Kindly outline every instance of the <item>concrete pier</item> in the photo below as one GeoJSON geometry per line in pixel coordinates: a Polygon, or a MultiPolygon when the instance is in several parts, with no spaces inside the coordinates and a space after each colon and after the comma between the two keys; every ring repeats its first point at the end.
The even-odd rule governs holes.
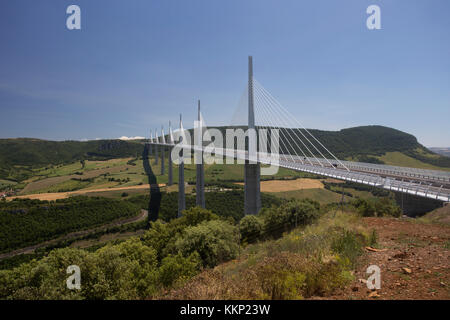
{"type": "Polygon", "coordinates": [[[160,149],[161,153],[161,175],[164,175],[165,173],[165,147],[163,146],[161,146],[161,151],[160,149]]]}
{"type": "MultiPolygon", "coordinates": [[[[196,205],[205,208],[205,202],[204,181],[204,172],[203,155],[203,151],[197,151],[196,178],[196,205]]],[[[203,135],[203,127],[199,127],[199,135],[197,143],[202,147],[203,135]]],[[[199,125],[202,126],[201,122],[200,107],[200,100],[198,100],[198,117],[199,125]]]]}
{"type": "Polygon", "coordinates": [[[154,147],[155,151],[155,159],[154,164],[157,165],[158,163],[158,147],[157,143],[159,143],[156,129],[155,131],[155,141],[156,143],[154,147]]]}
{"type": "MultiPolygon", "coordinates": [[[[247,159],[244,168],[244,211],[245,215],[252,214],[256,214],[260,211],[261,207],[260,184],[260,163],[252,164],[247,159]]],[[[253,70],[252,57],[249,55],[248,68],[248,130],[255,130],[254,104],[253,87],[253,70]]],[[[248,148],[249,154],[256,151],[257,142],[255,141],[250,142],[250,139],[256,139],[256,136],[249,135],[249,139],[248,148]]]]}
{"type": "MultiPolygon", "coordinates": [[[[183,150],[180,151],[181,159],[179,166],[178,185],[178,217],[182,217],[182,211],[186,209],[185,192],[184,170],[184,165],[183,150]]],[[[181,115],[180,116],[180,128],[182,128],[182,124],[181,115]]]]}
{"type": "Polygon", "coordinates": [[[173,170],[172,157],[171,153],[173,148],[169,147],[168,158],[168,181],[167,185],[169,186],[173,185],[173,170]]]}

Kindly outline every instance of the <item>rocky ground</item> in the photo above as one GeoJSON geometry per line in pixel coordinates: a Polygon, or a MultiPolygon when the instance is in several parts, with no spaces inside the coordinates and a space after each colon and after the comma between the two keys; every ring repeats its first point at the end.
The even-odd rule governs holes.
{"type": "Polygon", "coordinates": [[[362,258],[361,265],[357,268],[356,279],[352,285],[328,299],[450,299],[450,226],[417,222],[412,219],[378,218],[365,218],[364,220],[368,227],[376,230],[378,237],[378,244],[375,248],[367,247],[366,252],[362,258]],[[381,290],[371,290],[367,288],[366,280],[369,276],[366,272],[368,265],[377,265],[381,270],[381,290]]]}

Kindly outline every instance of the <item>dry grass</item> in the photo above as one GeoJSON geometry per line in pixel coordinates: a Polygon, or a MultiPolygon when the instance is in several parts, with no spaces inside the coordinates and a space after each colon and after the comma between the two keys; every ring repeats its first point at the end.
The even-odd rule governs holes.
{"type": "MultiPolygon", "coordinates": [[[[88,195],[94,193],[100,193],[105,192],[118,191],[123,192],[133,190],[150,190],[150,184],[145,184],[141,185],[124,187],[109,188],[91,189],[81,190],[68,192],[52,193],[31,194],[27,195],[8,197],[7,200],[11,200],[17,198],[23,198],[45,200],[51,200],[64,199],[72,196],[83,195],[88,195]]],[[[163,184],[158,185],[161,187],[166,186],[163,184]]]]}
{"type": "Polygon", "coordinates": [[[352,244],[356,243],[360,237],[366,241],[369,237],[369,231],[362,225],[361,218],[349,213],[338,213],[337,215],[329,214],[324,216],[316,223],[303,229],[299,228],[277,240],[267,241],[247,246],[240,255],[238,259],[220,265],[212,269],[205,270],[188,282],[179,286],[167,293],[154,298],[163,299],[185,299],[189,300],[206,299],[296,299],[309,298],[317,296],[326,297],[343,288],[353,280],[352,270],[356,257],[346,255],[349,251],[337,254],[332,248],[336,240],[343,241],[348,241],[352,244]],[[349,240],[348,234],[352,235],[349,240]]]}
{"type": "MultiPolygon", "coordinates": [[[[323,184],[319,179],[300,178],[302,179],[290,180],[277,180],[261,181],[260,185],[261,189],[261,192],[282,192],[298,190],[311,189],[320,189],[325,188],[323,184]]],[[[245,183],[236,183],[242,185],[245,183]]]]}

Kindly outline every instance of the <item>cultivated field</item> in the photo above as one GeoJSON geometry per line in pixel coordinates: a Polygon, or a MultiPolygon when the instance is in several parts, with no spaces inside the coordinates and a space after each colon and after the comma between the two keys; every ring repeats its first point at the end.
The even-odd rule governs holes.
{"type": "MultiPolygon", "coordinates": [[[[288,180],[277,180],[261,181],[261,192],[282,192],[298,190],[309,189],[320,189],[325,188],[323,184],[319,179],[300,178],[302,179],[288,180]]],[[[236,183],[240,185],[244,185],[244,183],[236,183]]]]}

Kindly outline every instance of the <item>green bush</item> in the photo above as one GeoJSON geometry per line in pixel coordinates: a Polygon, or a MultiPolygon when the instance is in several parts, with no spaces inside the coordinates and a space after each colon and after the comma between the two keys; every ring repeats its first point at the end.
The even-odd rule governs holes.
{"type": "Polygon", "coordinates": [[[393,199],[385,198],[381,198],[376,200],[375,206],[377,214],[377,216],[389,216],[400,217],[402,213],[400,208],[393,199]]]}
{"type": "Polygon", "coordinates": [[[241,219],[241,220],[239,224],[239,229],[241,237],[241,242],[251,243],[257,240],[261,236],[263,229],[263,222],[261,218],[257,216],[252,215],[248,215],[241,219]]]}
{"type": "Polygon", "coordinates": [[[298,226],[302,226],[310,224],[316,220],[319,216],[320,203],[307,199],[304,200],[293,200],[284,202],[281,206],[268,209],[262,210],[261,215],[264,220],[264,232],[266,236],[280,237],[285,231],[290,230],[298,226]]]}
{"type": "Polygon", "coordinates": [[[217,220],[201,222],[199,225],[186,228],[183,233],[178,236],[175,245],[178,250],[186,256],[191,254],[196,251],[197,251],[200,256],[205,267],[213,267],[222,262],[233,259],[237,256],[239,249],[239,235],[238,228],[224,221],[217,220]]]}
{"type": "Polygon", "coordinates": [[[184,257],[180,252],[176,255],[170,255],[166,257],[162,260],[161,266],[159,270],[159,277],[160,283],[166,287],[172,286],[176,282],[180,283],[192,277],[198,272],[201,265],[201,259],[196,251],[187,257],[184,257]]]}
{"type": "Polygon", "coordinates": [[[331,249],[345,259],[347,259],[351,266],[354,266],[358,257],[363,253],[363,248],[366,244],[366,240],[364,236],[353,231],[343,230],[343,232],[340,232],[338,237],[333,241],[331,245],[331,249]]]}
{"type": "Polygon", "coordinates": [[[262,295],[261,298],[263,299],[278,300],[299,299],[303,298],[301,294],[302,289],[305,285],[306,276],[302,273],[294,270],[288,270],[285,266],[275,265],[264,265],[258,272],[258,276],[261,286],[262,295]]]}
{"type": "Polygon", "coordinates": [[[395,202],[393,199],[388,198],[384,198],[364,199],[358,199],[351,202],[351,205],[356,208],[359,214],[364,217],[385,216],[391,216],[398,217],[402,215],[401,210],[399,206],[395,202]]]}

